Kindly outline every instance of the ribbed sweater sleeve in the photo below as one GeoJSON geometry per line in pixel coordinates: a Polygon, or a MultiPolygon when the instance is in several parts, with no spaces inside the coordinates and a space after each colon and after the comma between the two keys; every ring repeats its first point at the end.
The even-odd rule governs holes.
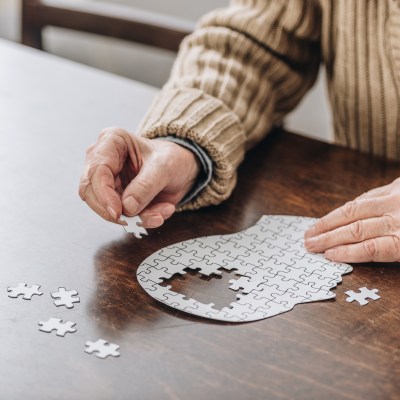
{"type": "Polygon", "coordinates": [[[312,0],[232,0],[229,7],[216,10],[201,19],[195,32],[186,38],[182,44],[168,81],[156,98],[140,126],[138,134],[150,138],[173,136],[193,141],[203,148],[213,162],[213,176],[208,185],[191,201],[181,208],[194,209],[221,202],[229,196],[236,184],[236,169],[244,157],[245,151],[263,138],[273,126],[281,123],[284,116],[296,106],[315,81],[320,63],[320,50],[319,46],[321,15],[317,2],[312,0]]]}

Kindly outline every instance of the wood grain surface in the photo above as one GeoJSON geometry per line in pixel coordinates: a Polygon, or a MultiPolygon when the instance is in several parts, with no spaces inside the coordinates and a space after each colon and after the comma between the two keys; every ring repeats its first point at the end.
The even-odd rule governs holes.
{"type": "MultiPolygon", "coordinates": [[[[296,306],[293,311],[255,323],[233,324],[210,321],[179,312],[155,301],[143,291],[137,282],[135,271],[142,260],[164,246],[198,236],[231,233],[252,226],[263,214],[286,214],[318,217],[366,190],[388,183],[400,175],[399,165],[282,131],[275,132],[248,154],[239,171],[238,185],[230,199],[221,206],[177,214],[161,228],[150,231],[149,236],[141,240],[124,233],[121,227],[102,221],[81,202],[76,191],[83,160],[83,148],[96,137],[89,128],[94,114],[103,122],[100,106],[91,102],[98,94],[88,94],[89,86],[73,84],[78,73],[90,79],[91,72],[70,70],[68,74],[40,77],[40,84],[48,94],[25,104],[21,92],[32,89],[28,82],[21,90],[8,83],[0,65],[0,111],[4,123],[0,129],[0,179],[2,190],[0,201],[0,330],[1,341],[0,376],[1,398],[64,399],[400,399],[400,328],[399,295],[400,269],[397,264],[357,265],[336,289],[337,299],[296,306]],[[103,338],[120,345],[121,357],[102,360],[84,353],[84,342],[103,338]],[[63,338],[38,331],[37,321],[57,317],[76,322],[78,331],[63,338]],[[363,286],[378,288],[382,298],[363,307],[345,302],[344,291],[363,286]],[[79,290],[81,302],[71,310],[55,308],[49,294],[60,286],[79,290]],[[29,301],[8,298],[6,288],[19,282],[41,285],[44,294],[29,301]],[[70,109],[56,107],[65,98],[69,103],[70,109]],[[54,81],[65,81],[54,91],[54,81]],[[22,104],[20,109],[10,108],[13,104],[22,104]],[[79,113],[83,106],[88,108],[86,113],[79,113]]],[[[192,273],[172,283],[183,291],[196,288],[201,300],[217,297],[219,306],[229,304],[234,298],[227,286],[228,276],[206,280],[192,273]]],[[[143,99],[147,90],[138,85],[131,89],[143,99]]],[[[98,76],[98,87],[107,87],[109,78],[98,76]]],[[[113,101],[105,99],[112,108],[113,101]]]]}

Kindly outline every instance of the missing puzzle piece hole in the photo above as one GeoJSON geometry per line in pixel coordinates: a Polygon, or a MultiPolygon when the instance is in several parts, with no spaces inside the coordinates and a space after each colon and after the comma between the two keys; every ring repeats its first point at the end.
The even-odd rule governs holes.
{"type": "Polygon", "coordinates": [[[219,270],[222,274],[213,274],[209,276],[201,274],[198,269],[185,268],[185,274],[175,274],[170,278],[163,281],[160,285],[164,287],[171,286],[171,290],[193,299],[204,304],[214,303],[214,308],[219,310],[225,307],[229,307],[231,303],[237,301],[236,297],[242,290],[234,291],[229,288],[229,281],[236,277],[236,269],[231,270],[227,270],[221,267],[219,270]]]}

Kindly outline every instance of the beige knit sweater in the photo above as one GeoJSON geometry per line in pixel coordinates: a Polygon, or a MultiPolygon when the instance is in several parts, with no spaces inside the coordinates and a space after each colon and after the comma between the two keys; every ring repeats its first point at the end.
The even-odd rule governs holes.
{"type": "Polygon", "coordinates": [[[183,41],[169,80],[160,93],[140,126],[139,134],[150,138],[173,135],[194,141],[208,153],[213,163],[213,178],[207,187],[184,208],[196,208],[221,202],[229,196],[236,182],[236,170],[247,149],[257,143],[295,107],[315,81],[321,61],[325,64],[333,118],[336,143],[389,158],[400,159],[400,0],[232,0],[229,7],[217,10],[202,18],[196,31],[183,41]]]}

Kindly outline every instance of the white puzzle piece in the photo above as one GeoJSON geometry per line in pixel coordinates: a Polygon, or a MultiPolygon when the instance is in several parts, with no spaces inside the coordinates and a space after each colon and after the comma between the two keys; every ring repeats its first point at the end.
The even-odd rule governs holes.
{"type": "Polygon", "coordinates": [[[64,322],[60,319],[56,318],[51,318],[47,321],[39,321],[38,324],[40,326],[39,330],[43,332],[50,333],[53,331],[56,331],[56,335],[59,336],[64,337],[66,333],[73,333],[77,331],[74,327],[76,323],[69,321],[64,322]]]}
{"type": "Polygon", "coordinates": [[[95,355],[99,358],[105,359],[109,356],[115,357],[119,357],[120,353],[118,352],[119,348],[119,346],[113,343],[109,343],[103,339],[100,339],[95,342],[87,341],[86,343],[86,347],[85,352],[89,354],[95,353],[95,355]]]}
{"type": "Polygon", "coordinates": [[[129,225],[124,226],[123,225],[124,229],[127,233],[133,233],[136,238],[141,239],[143,235],[147,235],[147,232],[145,228],[141,226],[142,222],[141,218],[139,216],[129,217],[123,215],[119,218],[124,221],[129,225]]]}
{"type": "Polygon", "coordinates": [[[347,291],[344,293],[348,296],[346,299],[347,302],[351,302],[356,301],[362,306],[363,306],[369,303],[367,299],[376,300],[380,299],[381,298],[377,293],[380,291],[377,289],[371,289],[371,290],[365,287],[363,287],[359,289],[360,293],[357,293],[351,290],[352,291],[347,291]]]}
{"type": "Polygon", "coordinates": [[[204,237],[189,240],[163,248],[144,260],[137,270],[137,279],[146,292],[158,301],[182,311],[212,319],[234,322],[245,322],[267,318],[291,310],[297,304],[334,298],[335,294],[330,290],[342,281],[342,275],[352,271],[352,267],[346,264],[331,262],[319,254],[308,253],[304,247],[304,233],[316,220],[312,218],[292,216],[263,216],[255,225],[239,233],[224,235],[204,237]],[[235,272],[240,277],[230,281],[230,289],[237,290],[242,289],[242,293],[237,295],[237,300],[221,310],[215,309],[213,304],[205,304],[171,290],[171,286],[161,287],[160,283],[176,274],[184,275],[187,269],[199,269],[199,273],[204,275],[221,274],[220,268],[235,272]]]}
{"type": "Polygon", "coordinates": [[[80,302],[80,298],[78,296],[78,292],[75,290],[67,290],[63,287],[59,287],[59,288],[58,292],[53,292],[51,293],[51,297],[57,300],[54,300],[54,305],[57,307],[61,306],[65,306],[66,308],[70,309],[74,307],[74,303],[78,303],[80,302]]]}
{"type": "Polygon", "coordinates": [[[42,296],[43,292],[39,291],[40,287],[40,285],[35,285],[29,286],[25,283],[20,283],[15,287],[8,287],[7,291],[9,292],[8,297],[12,298],[16,298],[20,296],[25,300],[31,300],[34,295],[42,296]]]}

